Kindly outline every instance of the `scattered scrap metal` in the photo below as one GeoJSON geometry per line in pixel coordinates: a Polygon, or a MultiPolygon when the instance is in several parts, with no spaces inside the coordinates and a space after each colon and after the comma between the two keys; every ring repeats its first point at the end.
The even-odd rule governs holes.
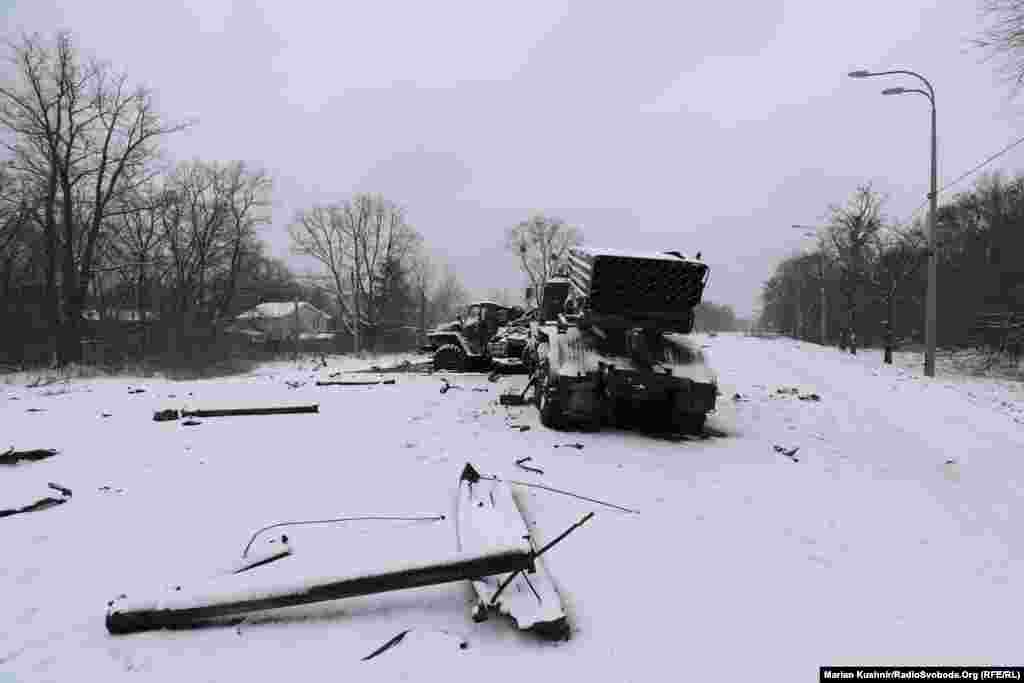
{"type": "Polygon", "coordinates": [[[399,633],[388,641],[365,657],[362,658],[361,661],[367,661],[379,655],[400,642],[411,630],[410,628],[399,633]]]}
{"type": "MultiPolygon", "coordinates": [[[[413,629],[406,629],[389,640],[365,657],[361,658],[361,661],[367,661],[377,656],[390,649],[402,641],[406,635],[413,631],[413,629]]],[[[469,645],[468,640],[458,636],[459,649],[467,649],[469,645]]],[[[449,632],[442,630],[436,632],[451,636],[449,632]]]]}
{"type": "Polygon", "coordinates": [[[22,451],[17,451],[13,447],[3,453],[0,453],[0,464],[7,465],[13,465],[23,460],[28,461],[39,461],[56,455],[59,451],[52,449],[34,449],[22,451]]]}
{"type": "Polygon", "coordinates": [[[541,469],[530,466],[523,464],[532,460],[532,456],[528,456],[516,460],[516,465],[521,469],[543,475],[544,471],[541,469]]]}
{"type": "MultiPolygon", "coordinates": [[[[417,362],[412,362],[407,360],[395,365],[386,367],[374,365],[364,369],[348,371],[355,373],[386,373],[398,372],[409,373],[431,373],[433,370],[433,364],[432,360],[417,362]]],[[[338,371],[331,376],[343,374],[344,371],[338,371]]]]}
{"type": "Polygon", "coordinates": [[[47,486],[61,493],[61,498],[49,497],[42,498],[28,505],[18,508],[0,510],[0,517],[4,517],[22,513],[38,511],[66,503],[72,496],[71,490],[58,484],[50,482],[47,486]]]}
{"type": "Polygon", "coordinates": [[[499,397],[499,403],[502,405],[506,405],[517,406],[526,404],[526,395],[529,390],[536,382],[536,376],[533,376],[518,394],[514,391],[506,392],[499,397]]]}
{"type": "Polygon", "coordinates": [[[795,447],[788,449],[784,447],[779,445],[775,445],[774,448],[775,451],[789,458],[794,462],[799,462],[799,460],[796,456],[796,454],[800,449],[799,447],[795,447]]]}
{"type": "Polygon", "coordinates": [[[459,385],[454,385],[449,382],[446,378],[441,378],[442,384],[440,391],[441,394],[444,394],[453,389],[463,389],[463,387],[459,385]]]}
{"type": "Polygon", "coordinates": [[[68,498],[72,497],[72,491],[68,488],[62,486],[53,482],[49,482],[48,485],[50,488],[56,490],[68,498]]]}

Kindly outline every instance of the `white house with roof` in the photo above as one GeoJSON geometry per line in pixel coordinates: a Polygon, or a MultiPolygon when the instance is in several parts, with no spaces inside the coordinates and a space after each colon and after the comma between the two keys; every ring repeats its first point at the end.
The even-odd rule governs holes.
{"type": "Polygon", "coordinates": [[[306,301],[295,302],[264,302],[236,317],[234,326],[237,331],[252,335],[259,335],[266,339],[273,340],[292,339],[297,336],[301,339],[324,339],[333,336],[328,330],[331,316],[306,301]]]}

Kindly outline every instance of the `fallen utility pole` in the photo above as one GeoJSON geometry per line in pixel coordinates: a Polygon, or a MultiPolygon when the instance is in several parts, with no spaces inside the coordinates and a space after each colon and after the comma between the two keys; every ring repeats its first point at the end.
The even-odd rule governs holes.
{"type": "Polygon", "coordinates": [[[105,625],[113,635],[165,628],[186,628],[208,620],[252,612],[464,580],[475,580],[498,574],[534,570],[533,555],[529,547],[525,546],[500,548],[481,554],[457,553],[441,560],[407,564],[401,569],[366,572],[331,578],[314,578],[267,586],[253,579],[239,583],[239,575],[215,578],[206,585],[187,592],[180,586],[165,593],[162,598],[130,601],[126,598],[110,602],[105,625]]]}
{"type": "Polygon", "coordinates": [[[306,405],[255,408],[257,407],[241,408],[193,409],[185,409],[181,411],[181,417],[211,417],[257,415],[319,413],[319,404],[306,405]]]}
{"type": "Polygon", "coordinates": [[[318,381],[314,384],[317,386],[359,386],[382,385],[392,385],[396,384],[396,380],[393,378],[375,381],[348,381],[342,380],[322,381],[318,381]]]}

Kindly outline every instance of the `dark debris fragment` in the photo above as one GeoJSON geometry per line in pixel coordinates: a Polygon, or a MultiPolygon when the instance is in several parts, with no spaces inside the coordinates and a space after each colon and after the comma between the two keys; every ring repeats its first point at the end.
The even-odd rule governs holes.
{"type": "Polygon", "coordinates": [[[11,448],[5,452],[0,454],[0,464],[9,465],[13,465],[22,460],[29,461],[39,461],[56,455],[59,451],[52,449],[34,449],[22,451],[17,451],[11,448]]]}

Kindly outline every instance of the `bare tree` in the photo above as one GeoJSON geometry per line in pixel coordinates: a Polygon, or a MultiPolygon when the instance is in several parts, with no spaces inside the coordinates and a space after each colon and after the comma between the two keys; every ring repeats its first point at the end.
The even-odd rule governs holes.
{"type": "Polygon", "coordinates": [[[336,299],[341,323],[354,337],[358,337],[358,328],[347,304],[350,293],[349,266],[349,255],[351,251],[347,243],[347,234],[342,228],[342,217],[339,208],[335,206],[315,206],[298,212],[289,227],[293,252],[316,259],[326,271],[336,299]]]}
{"type": "Polygon", "coordinates": [[[520,265],[536,292],[542,291],[544,283],[567,261],[569,248],[582,242],[582,234],[579,229],[566,223],[560,218],[548,217],[542,214],[536,214],[508,229],[506,236],[506,246],[518,256],[520,265]]]}
{"type": "Polygon", "coordinates": [[[985,24],[980,36],[973,41],[974,45],[987,53],[989,58],[998,61],[998,72],[1017,92],[1024,84],[1024,0],[979,0],[980,13],[985,24]]]}
{"type": "Polygon", "coordinates": [[[232,308],[244,257],[248,251],[252,253],[258,227],[270,222],[272,180],[264,169],[251,169],[243,162],[237,161],[220,170],[224,181],[221,187],[228,212],[228,256],[225,270],[219,284],[220,293],[216,305],[216,313],[219,318],[227,315],[232,308]]]}
{"type": "Polygon", "coordinates": [[[875,234],[874,251],[877,255],[872,274],[872,282],[884,305],[886,313],[884,363],[891,364],[894,344],[894,336],[897,301],[902,294],[906,284],[911,283],[926,261],[926,236],[920,226],[910,229],[893,228],[879,231],[875,234]]]}
{"type": "Polygon", "coordinates": [[[876,243],[876,235],[883,225],[882,207],[884,199],[867,183],[857,189],[845,206],[831,206],[830,224],[827,234],[827,244],[832,260],[840,275],[840,288],[844,296],[847,320],[845,337],[851,352],[856,355],[857,345],[857,313],[861,305],[871,254],[871,249],[876,243]]]}
{"type": "Polygon", "coordinates": [[[458,310],[468,302],[468,294],[456,274],[449,266],[445,266],[433,294],[430,306],[433,320],[436,322],[450,319],[454,317],[458,310]]]}
{"type": "Polygon", "coordinates": [[[126,209],[124,200],[134,187],[146,180],[157,153],[156,143],[159,137],[184,128],[185,124],[166,124],[156,111],[150,91],[129,86],[127,77],[99,62],[82,60],[69,33],[58,33],[51,48],[36,37],[25,37],[10,49],[15,76],[14,83],[0,87],[0,126],[11,134],[6,144],[14,171],[38,187],[38,219],[47,240],[47,288],[51,323],[57,325],[63,319],[58,349],[60,362],[77,359],[80,352],[81,316],[99,249],[110,219],[126,209]]]}
{"type": "Polygon", "coordinates": [[[382,271],[386,264],[407,264],[418,252],[422,238],[406,221],[404,209],[379,195],[360,194],[347,201],[329,206],[320,206],[298,213],[290,228],[294,252],[316,259],[328,273],[336,291],[344,325],[353,335],[354,347],[357,352],[363,348],[363,337],[368,331],[372,345],[379,321],[379,314],[386,292],[383,286],[382,271]]]}
{"type": "Polygon", "coordinates": [[[195,330],[201,337],[217,333],[218,323],[231,313],[243,270],[260,251],[256,232],[259,225],[268,221],[270,178],[261,170],[248,168],[240,162],[225,165],[199,161],[181,163],[163,185],[160,201],[153,206],[160,233],[159,260],[165,262],[162,271],[163,287],[170,296],[163,308],[166,319],[171,325],[171,340],[176,345],[195,330]]]}
{"type": "Polygon", "coordinates": [[[427,343],[426,335],[428,322],[430,294],[432,286],[436,278],[436,267],[421,249],[410,261],[409,272],[409,277],[412,294],[416,302],[418,317],[419,343],[421,346],[427,343]]]}

